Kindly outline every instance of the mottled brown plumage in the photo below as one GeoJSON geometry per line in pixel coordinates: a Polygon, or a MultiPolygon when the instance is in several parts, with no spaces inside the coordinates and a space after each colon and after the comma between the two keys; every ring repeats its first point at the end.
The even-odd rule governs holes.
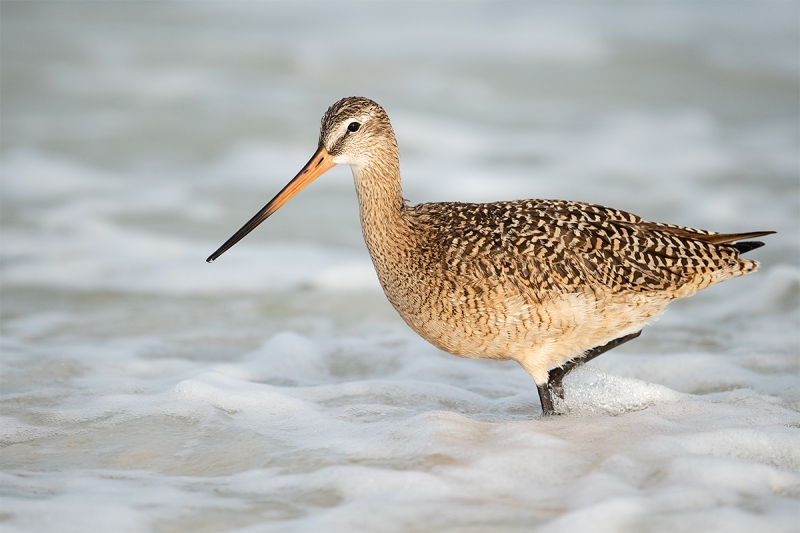
{"type": "Polygon", "coordinates": [[[365,98],[348,97],[332,105],[322,119],[319,150],[295,179],[209,259],[215,259],[313,179],[335,164],[351,165],[359,202],[362,231],[385,295],[408,325],[433,345],[458,356],[516,360],[532,375],[540,391],[544,412],[553,412],[551,391],[560,392],[560,379],[573,366],[634,337],[674,299],[686,297],[717,282],[755,271],[757,262],[739,257],[740,253],[763,244],[736,242],[770,233],[723,234],[642,220],[635,215],[603,206],[556,200],[532,200],[486,203],[431,203],[409,206],[402,198],[398,149],[388,117],[379,104],[365,98]],[[560,373],[551,374],[549,370],[562,366],[560,373]]]}

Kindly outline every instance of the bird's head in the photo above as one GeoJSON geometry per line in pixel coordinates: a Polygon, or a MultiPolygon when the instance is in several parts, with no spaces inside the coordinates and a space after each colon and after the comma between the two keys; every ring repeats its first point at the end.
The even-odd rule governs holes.
{"type": "Polygon", "coordinates": [[[331,157],[334,164],[348,164],[356,170],[386,158],[384,152],[389,151],[396,155],[397,150],[394,133],[387,115],[383,108],[374,101],[361,97],[349,97],[338,101],[327,110],[322,119],[320,128],[319,149],[324,149],[331,157]]]}
{"type": "Polygon", "coordinates": [[[370,165],[383,165],[395,163],[397,159],[397,148],[394,134],[387,115],[381,106],[371,100],[361,97],[349,97],[338,101],[329,108],[322,117],[318,149],[308,162],[294,178],[263,208],[206,260],[212,262],[240,240],[311,182],[337,164],[349,164],[358,180],[361,168],[370,165]]]}

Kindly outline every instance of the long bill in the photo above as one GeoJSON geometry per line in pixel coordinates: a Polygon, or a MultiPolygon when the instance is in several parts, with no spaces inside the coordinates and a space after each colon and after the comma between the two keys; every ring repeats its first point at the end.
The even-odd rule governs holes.
{"type": "Polygon", "coordinates": [[[305,166],[278,194],[209,257],[205,261],[211,263],[248,234],[276,211],[290,199],[315,179],[334,166],[333,157],[324,146],[320,146],[305,166]]]}

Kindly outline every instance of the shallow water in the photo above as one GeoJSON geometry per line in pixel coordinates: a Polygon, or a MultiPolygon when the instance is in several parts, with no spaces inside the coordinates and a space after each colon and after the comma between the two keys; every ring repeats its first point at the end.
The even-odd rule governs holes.
{"type": "Polygon", "coordinates": [[[600,4],[434,3],[2,3],[2,41],[2,425],[0,527],[4,531],[610,531],[800,531],[800,215],[797,2],[600,4]],[[778,230],[753,256],[762,269],[677,303],[637,340],[609,353],[567,377],[565,415],[542,420],[534,382],[514,363],[462,360],[438,351],[411,333],[384,300],[361,238],[350,171],[334,169],[211,266],[203,260],[295,174],[316,147],[318,120],[330,102],[350,94],[364,94],[385,105],[398,135],[406,195],[411,201],[564,198],[611,205],[656,220],[723,231],[778,230]]]}

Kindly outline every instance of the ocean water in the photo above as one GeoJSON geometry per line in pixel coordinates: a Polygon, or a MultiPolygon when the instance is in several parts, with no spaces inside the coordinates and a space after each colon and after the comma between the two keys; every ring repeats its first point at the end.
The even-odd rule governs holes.
{"type": "Polygon", "coordinates": [[[800,532],[800,62],[797,2],[556,3],[254,2],[5,2],[0,3],[1,189],[0,530],[11,532],[77,531],[308,532],[800,532]],[[385,106],[398,135],[405,196],[412,201],[560,198],[606,204],[655,220],[722,231],[777,230],[753,256],[761,270],[676,303],[637,340],[604,355],[566,378],[565,415],[544,419],[533,380],[515,363],[457,359],[428,345],[405,326],[382,295],[361,237],[350,171],[334,168],[211,266],[203,260],[280,189],[316,149],[319,118],[332,101],[353,94],[371,97],[385,106]]]}

